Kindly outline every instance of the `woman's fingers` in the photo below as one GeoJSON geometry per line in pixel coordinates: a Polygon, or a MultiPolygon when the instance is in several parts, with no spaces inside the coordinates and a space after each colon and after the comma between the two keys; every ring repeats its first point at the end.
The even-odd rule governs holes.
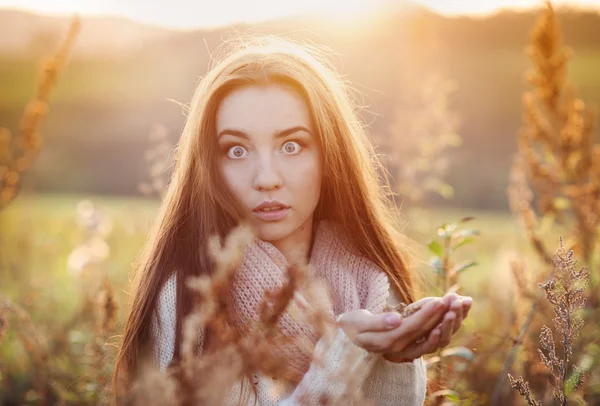
{"type": "Polygon", "coordinates": [[[423,355],[432,353],[436,351],[439,345],[440,340],[441,336],[441,329],[437,327],[431,331],[428,337],[424,342],[420,344],[416,344],[415,348],[416,352],[415,356],[412,358],[417,358],[423,355]]]}
{"type": "Polygon", "coordinates": [[[355,342],[359,345],[371,351],[380,352],[395,352],[400,351],[420,337],[429,334],[434,327],[441,322],[446,309],[445,305],[441,299],[428,302],[417,312],[407,317],[403,318],[399,327],[395,328],[390,331],[366,331],[355,336],[355,342]]]}
{"type": "Polygon", "coordinates": [[[436,352],[438,348],[441,335],[441,328],[438,326],[432,330],[427,338],[424,342],[420,343],[413,342],[411,345],[401,352],[403,358],[415,359],[427,354],[430,354],[436,352]]]}
{"type": "Polygon", "coordinates": [[[470,297],[461,296],[453,305],[457,307],[451,307],[451,311],[452,309],[457,314],[457,318],[454,325],[453,333],[456,333],[461,327],[463,322],[467,317],[472,304],[472,298],[470,297]]]}
{"type": "Polygon", "coordinates": [[[403,320],[402,327],[403,333],[408,335],[408,339],[411,341],[429,333],[442,319],[444,313],[447,308],[446,305],[442,299],[436,299],[428,302],[418,311],[407,317],[403,320]]]}
{"type": "Polygon", "coordinates": [[[453,324],[452,334],[454,334],[460,327],[461,326],[464,319],[464,315],[463,310],[464,307],[462,301],[462,297],[452,303],[452,307],[451,305],[450,310],[456,314],[456,317],[453,324]]]}
{"type": "Polygon", "coordinates": [[[421,307],[430,302],[435,300],[439,300],[441,298],[437,297],[426,297],[421,299],[420,299],[413,303],[411,306],[417,306],[421,307]]]}
{"type": "Polygon", "coordinates": [[[473,301],[471,297],[465,297],[463,301],[464,309],[463,307],[464,314],[464,318],[466,318],[472,306],[472,303],[473,301]]]}
{"type": "Polygon", "coordinates": [[[442,348],[446,346],[450,343],[453,332],[454,323],[456,319],[456,315],[453,311],[449,311],[445,315],[441,325],[441,334],[439,342],[438,347],[442,348]]]}

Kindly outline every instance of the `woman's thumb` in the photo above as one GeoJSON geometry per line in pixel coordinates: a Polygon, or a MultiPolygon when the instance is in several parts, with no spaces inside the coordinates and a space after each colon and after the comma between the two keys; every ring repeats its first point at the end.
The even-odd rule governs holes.
{"type": "Polygon", "coordinates": [[[363,309],[348,312],[338,316],[337,320],[339,325],[349,334],[360,334],[366,332],[372,332],[387,331],[399,326],[402,318],[400,314],[396,312],[389,312],[373,315],[370,311],[363,309]]]}

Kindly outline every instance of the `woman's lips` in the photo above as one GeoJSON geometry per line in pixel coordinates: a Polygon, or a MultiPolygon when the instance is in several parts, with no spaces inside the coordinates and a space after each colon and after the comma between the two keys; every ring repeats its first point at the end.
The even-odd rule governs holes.
{"type": "Polygon", "coordinates": [[[258,210],[253,212],[254,215],[262,220],[267,221],[278,221],[284,218],[287,214],[289,210],[289,208],[283,208],[281,209],[269,211],[262,211],[258,210]]]}

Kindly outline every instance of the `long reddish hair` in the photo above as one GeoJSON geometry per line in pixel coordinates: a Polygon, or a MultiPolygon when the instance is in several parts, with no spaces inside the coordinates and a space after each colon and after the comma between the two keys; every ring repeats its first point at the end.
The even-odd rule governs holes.
{"type": "Polygon", "coordinates": [[[241,44],[230,51],[212,67],[199,83],[192,98],[187,118],[178,146],[174,171],[146,244],[135,270],[132,285],[131,300],[113,377],[113,389],[117,395],[128,390],[136,375],[139,362],[153,346],[152,325],[161,288],[174,271],[177,275],[176,332],[174,360],[178,360],[182,333],[182,321],[192,308],[192,296],[183,283],[190,275],[211,275],[213,266],[207,251],[207,239],[212,235],[226,236],[237,224],[242,217],[242,208],[227,188],[219,168],[215,116],[221,100],[234,89],[251,84],[279,83],[293,89],[303,97],[309,108],[323,153],[324,165],[321,197],[315,212],[314,220],[327,219],[339,223],[351,238],[359,253],[377,265],[388,275],[399,298],[406,303],[413,303],[415,294],[401,235],[397,229],[398,213],[390,196],[388,183],[352,103],[347,87],[317,48],[270,37],[261,37],[241,44]]]}

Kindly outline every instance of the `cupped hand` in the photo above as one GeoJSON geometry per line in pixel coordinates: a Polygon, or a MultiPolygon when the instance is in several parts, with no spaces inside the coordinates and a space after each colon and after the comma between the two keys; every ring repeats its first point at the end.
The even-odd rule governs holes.
{"type": "MultiPolygon", "coordinates": [[[[383,354],[385,358],[391,361],[398,362],[404,362],[411,361],[427,354],[435,353],[440,349],[446,347],[450,342],[452,337],[461,327],[464,319],[467,317],[472,305],[472,298],[458,295],[454,293],[450,293],[445,295],[442,299],[448,307],[448,311],[446,312],[442,321],[426,335],[411,343],[400,352],[383,354]]],[[[431,300],[431,298],[425,298],[424,300],[431,300]]]]}
{"type": "Polygon", "coordinates": [[[448,302],[441,298],[426,298],[416,302],[423,306],[416,312],[409,316],[404,318],[397,312],[387,312],[375,315],[364,309],[351,311],[338,316],[337,320],[338,324],[347,334],[355,344],[369,351],[385,354],[392,353],[400,353],[418,338],[430,333],[443,319],[444,315],[449,308],[448,302]]]}
{"type": "Polygon", "coordinates": [[[355,344],[369,351],[381,353],[387,360],[395,362],[408,362],[427,354],[433,353],[449,344],[452,337],[458,330],[467,316],[472,304],[472,298],[460,296],[454,293],[449,293],[442,298],[430,297],[424,298],[412,304],[421,309],[403,319],[398,312],[388,312],[376,315],[364,309],[348,312],[338,316],[338,323],[346,332],[355,344]]]}

